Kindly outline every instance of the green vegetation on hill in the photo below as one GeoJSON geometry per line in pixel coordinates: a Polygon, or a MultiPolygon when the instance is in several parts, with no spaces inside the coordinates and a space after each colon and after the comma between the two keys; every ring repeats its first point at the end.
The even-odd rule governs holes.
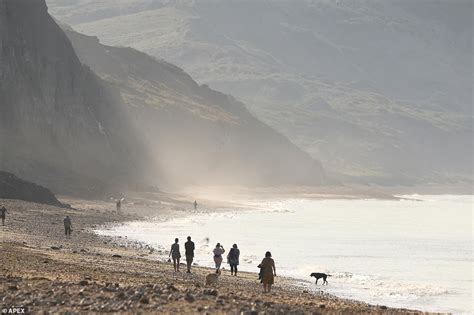
{"type": "Polygon", "coordinates": [[[163,182],[177,184],[276,185],[286,184],[309,185],[326,183],[326,179],[320,164],[284,137],[254,117],[243,105],[232,97],[213,90],[206,86],[200,86],[180,68],[130,48],[116,47],[102,45],[96,38],[79,34],[65,27],[67,35],[70,39],[81,61],[88,66],[103,79],[115,86],[128,106],[129,116],[133,118],[137,129],[147,145],[153,152],[154,160],[158,166],[163,182]]]}
{"type": "Polygon", "coordinates": [[[106,44],[133,47],[181,66],[199,82],[235,96],[244,101],[257,117],[282,133],[321,162],[329,172],[343,180],[392,184],[472,181],[472,1],[466,0],[452,2],[308,1],[209,1],[175,2],[145,0],[112,2],[48,0],[51,14],[82,32],[97,36],[106,44]]]}

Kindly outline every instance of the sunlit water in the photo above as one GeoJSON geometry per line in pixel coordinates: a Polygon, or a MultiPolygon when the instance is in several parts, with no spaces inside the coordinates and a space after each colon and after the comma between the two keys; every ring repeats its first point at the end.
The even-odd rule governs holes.
{"type": "Polygon", "coordinates": [[[315,290],[322,290],[340,296],[390,306],[443,312],[468,313],[473,312],[472,297],[473,245],[472,216],[473,196],[446,196],[409,196],[423,201],[343,200],[282,200],[261,202],[262,211],[246,211],[193,215],[168,221],[150,220],[143,222],[134,222],[97,232],[101,234],[126,236],[130,239],[145,242],[159,249],[168,249],[176,236],[180,238],[182,248],[186,235],[191,235],[197,246],[195,262],[200,265],[213,266],[211,251],[216,242],[221,242],[227,250],[236,242],[241,250],[241,270],[257,272],[257,266],[266,251],[270,249],[276,262],[277,274],[299,278],[303,285],[315,290]],[[310,272],[326,272],[332,275],[327,286],[316,286],[309,276],[310,272]],[[208,236],[210,243],[204,242],[208,236]]]}

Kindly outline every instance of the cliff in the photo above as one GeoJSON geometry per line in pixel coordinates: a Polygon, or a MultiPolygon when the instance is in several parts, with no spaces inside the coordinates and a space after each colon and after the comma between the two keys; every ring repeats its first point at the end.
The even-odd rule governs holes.
{"type": "Polygon", "coordinates": [[[180,68],[132,49],[101,45],[97,39],[66,30],[67,36],[50,16],[44,1],[22,0],[0,0],[0,169],[47,186],[58,193],[90,196],[144,184],[165,185],[245,185],[320,184],[326,181],[321,165],[283,136],[254,117],[244,105],[230,96],[199,85],[180,68]]]}
{"type": "Polygon", "coordinates": [[[18,0],[0,0],[0,169],[13,172],[19,176],[45,185],[57,192],[79,194],[98,194],[114,186],[118,182],[139,180],[141,156],[147,156],[131,126],[120,95],[79,61],[70,42],[61,29],[49,15],[44,1],[18,0]]]}

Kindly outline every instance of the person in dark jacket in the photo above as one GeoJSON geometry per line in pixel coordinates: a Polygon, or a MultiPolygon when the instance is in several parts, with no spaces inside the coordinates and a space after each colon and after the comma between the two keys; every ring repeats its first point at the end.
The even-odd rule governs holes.
{"type": "Polygon", "coordinates": [[[121,213],[122,199],[118,199],[120,200],[117,200],[116,205],[116,210],[119,215],[121,213]]]}
{"type": "Polygon", "coordinates": [[[237,246],[237,244],[233,244],[233,245],[228,254],[227,257],[228,262],[231,268],[231,275],[233,275],[237,276],[237,267],[239,264],[239,260],[240,252],[237,246]]]}
{"type": "Polygon", "coordinates": [[[68,215],[64,218],[63,223],[64,221],[65,234],[67,238],[70,238],[72,230],[72,225],[70,217],[68,215]]]}
{"type": "Polygon", "coordinates": [[[187,267],[187,273],[191,273],[191,266],[193,261],[194,255],[195,246],[194,242],[191,241],[191,237],[189,236],[187,237],[187,241],[185,244],[185,252],[187,267]]]}
{"type": "Polygon", "coordinates": [[[3,207],[2,205],[2,208],[0,208],[0,215],[2,222],[2,226],[6,225],[5,224],[6,214],[7,210],[4,205],[3,207]]]}

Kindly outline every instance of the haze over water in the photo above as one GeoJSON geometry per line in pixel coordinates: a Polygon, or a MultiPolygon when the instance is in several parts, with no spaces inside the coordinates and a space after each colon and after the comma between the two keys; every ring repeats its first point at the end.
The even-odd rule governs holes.
{"type": "Polygon", "coordinates": [[[263,201],[258,205],[265,210],[206,214],[199,214],[167,221],[132,222],[112,229],[97,231],[101,234],[120,235],[150,244],[157,248],[168,250],[175,237],[180,238],[183,257],[185,237],[191,235],[197,246],[195,261],[200,265],[213,266],[211,250],[220,241],[228,251],[233,243],[237,243],[241,251],[241,270],[257,272],[257,266],[266,250],[270,250],[276,262],[277,274],[301,279],[301,283],[311,289],[325,291],[340,296],[388,306],[411,308],[429,311],[472,313],[472,248],[473,243],[472,226],[472,196],[406,196],[423,201],[361,200],[310,200],[298,199],[263,201]],[[332,275],[327,286],[315,286],[314,279],[309,277],[310,272],[326,272],[332,275]]]}

